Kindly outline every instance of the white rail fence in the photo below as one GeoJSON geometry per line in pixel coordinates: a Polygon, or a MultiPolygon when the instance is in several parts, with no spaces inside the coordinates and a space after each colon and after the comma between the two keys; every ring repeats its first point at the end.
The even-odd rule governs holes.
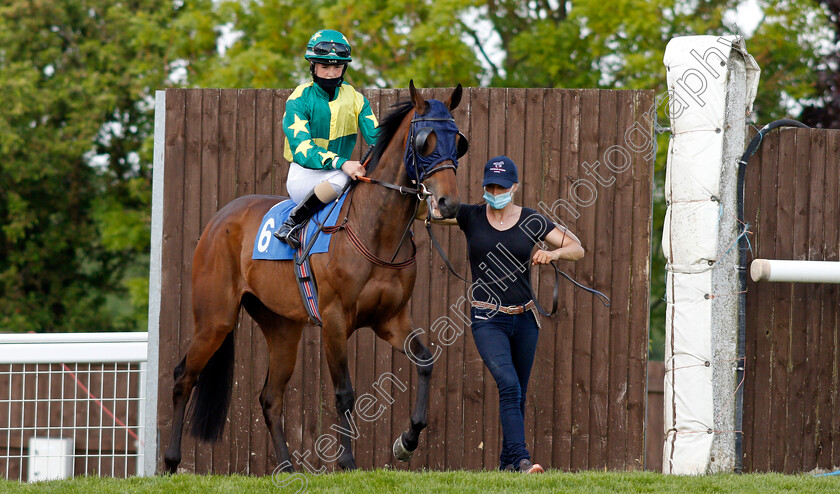
{"type": "Polygon", "coordinates": [[[818,283],[840,283],[840,262],[836,261],[776,260],[762,259],[756,259],[751,263],[750,270],[751,278],[756,282],[764,281],[775,282],[818,283]]]}
{"type": "Polygon", "coordinates": [[[120,477],[143,475],[147,468],[144,447],[146,428],[155,426],[146,421],[146,389],[147,333],[72,333],[68,334],[0,334],[0,473],[8,480],[35,481],[89,475],[120,477]]]}

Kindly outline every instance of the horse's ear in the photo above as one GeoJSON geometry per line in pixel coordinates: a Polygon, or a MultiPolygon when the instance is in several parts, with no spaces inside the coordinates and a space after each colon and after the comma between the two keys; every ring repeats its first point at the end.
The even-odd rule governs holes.
{"type": "Polygon", "coordinates": [[[409,84],[410,96],[411,101],[416,111],[421,115],[428,111],[428,104],[421,94],[416,89],[413,83],[413,79],[411,79],[409,84]]]}
{"type": "Polygon", "coordinates": [[[456,109],[460,102],[462,95],[462,87],[460,83],[459,83],[451,95],[447,103],[447,107],[449,108],[450,112],[456,109]]]}

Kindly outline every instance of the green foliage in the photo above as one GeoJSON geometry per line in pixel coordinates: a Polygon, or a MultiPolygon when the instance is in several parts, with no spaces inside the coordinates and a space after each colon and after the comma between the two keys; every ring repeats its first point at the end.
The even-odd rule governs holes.
{"type": "Polygon", "coordinates": [[[178,12],[171,2],[117,3],[105,0],[89,0],[82,2],[36,2],[13,0],[0,7],[0,93],[5,97],[0,108],[0,269],[0,331],[84,331],[110,329],[142,329],[137,320],[119,319],[105,302],[108,297],[130,301],[122,276],[149,248],[150,153],[141,146],[152,131],[153,115],[148,103],[152,90],[164,86],[167,75],[168,25],[178,12]]]}
{"type": "Polygon", "coordinates": [[[818,96],[805,103],[800,119],[809,126],[825,128],[840,128],[840,80],[837,76],[840,71],[840,3],[835,0],[820,0],[819,4],[825,10],[828,21],[828,30],[831,34],[825,42],[823,48],[826,55],[815,69],[816,82],[814,90],[818,96]]]}
{"type": "Polygon", "coordinates": [[[175,46],[180,57],[188,62],[187,69],[189,84],[193,86],[210,87],[295,87],[306,73],[302,61],[308,39],[321,26],[312,13],[318,11],[322,2],[291,2],[283,0],[266,0],[261,2],[243,1],[226,1],[215,3],[208,0],[191,3],[179,20],[177,28],[187,35],[175,46]],[[219,38],[224,31],[219,26],[230,26],[231,30],[240,35],[235,43],[221,56],[218,51],[219,38]]]}
{"type": "Polygon", "coordinates": [[[470,2],[462,0],[445,0],[434,2],[419,2],[411,0],[340,0],[332,7],[324,11],[322,20],[342,31],[353,41],[358,53],[348,71],[350,80],[360,86],[407,87],[409,80],[413,78],[418,85],[425,87],[450,87],[459,82],[466,86],[477,85],[480,67],[473,51],[463,40],[464,27],[459,17],[470,2]],[[348,16],[346,12],[353,12],[353,17],[348,16]]]}
{"type": "Polygon", "coordinates": [[[826,46],[831,33],[826,12],[814,1],[780,2],[761,1],[764,18],[749,43],[748,48],[761,68],[761,84],[755,104],[755,110],[761,121],[765,123],[782,118],[797,118],[803,103],[820,96],[816,86],[818,69],[825,63],[825,58],[836,53],[826,46]]]}
{"type": "Polygon", "coordinates": [[[414,78],[424,87],[451,86],[454,79],[466,85],[475,85],[480,67],[471,48],[461,40],[462,25],[457,17],[469,3],[463,0],[452,0],[433,3],[402,0],[391,1],[379,0],[323,2],[317,1],[301,3],[282,0],[259,1],[223,1],[214,8],[189,8],[181,20],[190,36],[182,48],[182,55],[190,61],[188,68],[189,85],[205,87],[292,87],[310,79],[308,64],[303,58],[307,41],[315,31],[325,28],[337,29],[346,35],[353,45],[353,61],[348,68],[346,79],[358,87],[379,87],[407,86],[409,79],[414,78]],[[219,26],[226,24],[239,36],[223,56],[214,56],[219,26]]]}

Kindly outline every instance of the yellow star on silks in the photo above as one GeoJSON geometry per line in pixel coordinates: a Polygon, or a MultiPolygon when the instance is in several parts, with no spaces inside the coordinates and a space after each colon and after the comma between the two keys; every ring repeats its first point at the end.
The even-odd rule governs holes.
{"type": "Polygon", "coordinates": [[[342,35],[342,37],[346,44],[349,46],[349,42],[346,37],[347,36],[342,35]]]}
{"type": "Polygon", "coordinates": [[[304,140],[299,144],[295,150],[295,154],[301,153],[304,157],[307,157],[307,154],[308,150],[312,148],[311,140],[304,140]]]}
{"type": "Polygon", "coordinates": [[[318,153],[321,158],[322,163],[328,159],[331,159],[337,156],[337,154],[333,152],[329,151],[325,152],[320,152],[318,153]]]}
{"type": "Polygon", "coordinates": [[[371,114],[372,115],[368,115],[364,118],[366,118],[370,119],[373,123],[375,126],[377,123],[377,121],[375,116],[371,114]]]}
{"type": "Polygon", "coordinates": [[[304,120],[299,118],[297,114],[294,114],[294,123],[288,126],[290,129],[294,130],[293,136],[296,137],[300,131],[308,134],[310,132],[306,128],[307,123],[308,125],[308,120],[304,120]]]}
{"type": "Polygon", "coordinates": [[[321,37],[322,33],[322,31],[319,31],[313,35],[312,38],[313,41],[316,40],[321,37]]]}

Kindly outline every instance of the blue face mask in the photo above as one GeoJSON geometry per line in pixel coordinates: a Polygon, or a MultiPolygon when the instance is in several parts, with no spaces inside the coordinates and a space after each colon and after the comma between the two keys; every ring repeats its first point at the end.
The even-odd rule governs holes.
{"type": "Polygon", "coordinates": [[[410,142],[405,146],[404,163],[408,177],[414,181],[423,182],[428,175],[436,166],[445,161],[450,160],[452,164],[451,168],[457,169],[459,153],[456,137],[459,132],[448,108],[438,100],[427,100],[430,109],[424,114],[414,116],[411,123],[410,134],[410,142]],[[434,132],[437,137],[436,147],[426,156],[421,155],[415,148],[415,139],[424,128],[434,132]]]}
{"type": "Polygon", "coordinates": [[[498,195],[494,195],[489,192],[485,190],[483,197],[490,206],[494,209],[503,209],[506,205],[510,203],[512,199],[512,190],[498,195]]]}

